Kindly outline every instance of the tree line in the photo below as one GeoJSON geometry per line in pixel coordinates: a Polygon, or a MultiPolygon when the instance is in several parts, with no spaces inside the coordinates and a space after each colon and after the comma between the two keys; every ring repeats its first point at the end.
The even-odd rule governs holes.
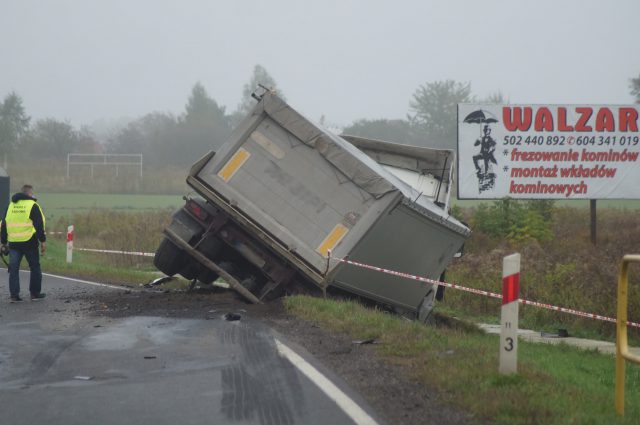
{"type": "MultiPolygon", "coordinates": [[[[420,86],[414,93],[410,102],[410,112],[405,119],[396,120],[382,119],[371,120],[367,119],[358,120],[343,130],[345,134],[374,138],[400,143],[427,147],[456,149],[457,141],[457,112],[456,107],[458,103],[509,103],[502,93],[496,92],[485,98],[480,98],[472,94],[470,82],[464,83],[449,80],[430,82],[420,86]]],[[[629,86],[630,92],[636,103],[640,103],[640,74],[637,78],[631,78],[629,86]]]]}
{"type": "MultiPolygon", "coordinates": [[[[256,103],[251,94],[258,84],[275,89],[278,85],[263,66],[256,65],[249,81],[244,86],[241,101],[235,111],[229,113],[209,95],[204,86],[199,82],[194,85],[189,95],[183,112],[178,115],[162,112],[152,112],[129,123],[104,141],[99,141],[88,127],[74,128],[70,123],[50,118],[41,119],[33,122],[27,114],[21,98],[17,93],[9,93],[0,104],[0,152],[16,157],[65,160],[68,153],[143,153],[146,165],[188,165],[210,150],[216,150],[226,140],[234,127],[256,103]]],[[[342,133],[419,146],[456,149],[456,104],[461,103],[481,102],[492,103],[507,103],[502,94],[498,92],[486,98],[480,99],[472,93],[471,84],[448,80],[425,83],[416,89],[409,103],[409,112],[405,119],[360,119],[343,129],[342,133]]],[[[640,104],[640,75],[630,80],[630,93],[640,104]]]]}

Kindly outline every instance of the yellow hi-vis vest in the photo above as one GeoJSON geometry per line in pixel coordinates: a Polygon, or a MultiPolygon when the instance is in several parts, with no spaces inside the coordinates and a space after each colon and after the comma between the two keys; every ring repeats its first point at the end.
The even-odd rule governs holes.
{"type": "MultiPolygon", "coordinates": [[[[7,211],[7,214],[5,219],[7,232],[7,237],[9,242],[26,242],[30,240],[36,231],[32,221],[29,217],[32,209],[35,205],[42,211],[39,205],[34,200],[20,200],[17,202],[11,202],[7,211]]],[[[42,214],[43,226],[44,228],[45,219],[44,214],[42,214]]]]}

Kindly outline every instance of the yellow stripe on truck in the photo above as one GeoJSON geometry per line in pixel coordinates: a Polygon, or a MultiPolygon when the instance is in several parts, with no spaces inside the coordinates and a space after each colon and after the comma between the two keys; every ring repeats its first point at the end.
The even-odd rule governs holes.
{"type": "Polygon", "coordinates": [[[242,165],[245,163],[250,156],[249,152],[243,148],[240,148],[229,160],[224,166],[218,173],[217,175],[221,178],[226,182],[228,182],[242,165]]]}
{"type": "Polygon", "coordinates": [[[316,250],[318,252],[323,256],[327,256],[328,250],[333,250],[336,245],[341,241],[344,236],[348,233],[349,229],[341,224],[337,224],[318,247],[316,250]]]}

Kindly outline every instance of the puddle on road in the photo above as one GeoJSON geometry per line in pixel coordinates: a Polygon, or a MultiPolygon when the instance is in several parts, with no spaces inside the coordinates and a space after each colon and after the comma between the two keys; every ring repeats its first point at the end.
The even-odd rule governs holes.
{"type": "Polygon", "coordinates": [[[185,320],[189,322],[197,322],[193,320],[182,319],[168,322],[166,318],[146,317],[132,317],[108,327],[85,339],[82,343],[82,347],[90,351],[113,350],[127,350],[135,347],[138,342],[151,343],[155,345],[162,345],[175,343],[177,339],[182,338],[189,327],[185,320]]]}

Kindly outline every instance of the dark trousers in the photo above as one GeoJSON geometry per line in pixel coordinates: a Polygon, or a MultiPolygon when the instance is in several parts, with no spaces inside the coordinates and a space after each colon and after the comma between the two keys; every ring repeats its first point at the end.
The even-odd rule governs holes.
{"type": "Polygon", "coordinates": [[[20,290],[20,285],[19,272],[20,266],[23,256],[25,256],[30,268],[30,281],[29,290],[32,295],[38,295],[41,291],[42,275],[39,258],[38,245],[34,247],[24,248],[10,248],[9,259],[9,287],[11,296],[14,297],[19,296],[20,290]]]}

